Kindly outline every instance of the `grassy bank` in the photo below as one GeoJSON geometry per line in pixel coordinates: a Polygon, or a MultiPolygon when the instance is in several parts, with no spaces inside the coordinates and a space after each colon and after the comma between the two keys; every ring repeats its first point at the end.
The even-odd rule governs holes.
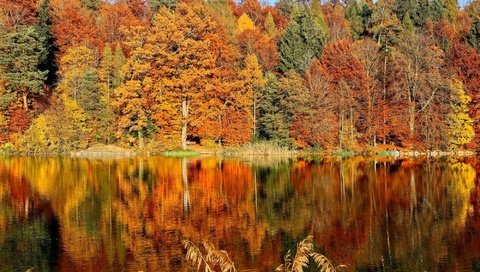
{"type": "Polygon", "coordinates": [[[199,156],[201,153],[197,151],[193,150],[188,150],[170,150],[159,153],[164,156],[171,157],[192,157],[199,156]]]}
{"type": "Polygon", "coordinates": [[[295,150],[280,146],[274,143],[268,142],[258,142],[254,143],[249,143],[238,147],[234,147],[222,149],[217,152],[217,154],[222,155],[296,155],[298,152],[295,150]]]}
{"type": "Polygon", "coordinates": [[[315,148],[297,150],[281,146],[272,142],[265,141],[261,142],[249,143],[236,147],[224,147],[217,145],[210,145],[206,146],[196,145],[191,145],[187,150],[177,149],[167,149],[156,146],[148,146],[141,149],[133,147],[123,147],[114,145],[94,144],[85,149],[54,153],[37,151],[35,152],[17,152],[13,146],[7,143],[0,146],[0,156],[13,156],[17,155],[26,156],[56,156],[95,157],[129,157],[139,155],[177,157],[193,157],[201,155],[236,156],[305,156],[313,155],[323,157],[334,157],[345,158],[357,156],[394,158],[405,157],[443,157],[472,156],[476,155],[476,151],[464,150],[449,151],[429,150],[413,150],[389,145],[367,146],[359,148],[354,151],[341,149],[329,150],[313,149],[315,148]]]}

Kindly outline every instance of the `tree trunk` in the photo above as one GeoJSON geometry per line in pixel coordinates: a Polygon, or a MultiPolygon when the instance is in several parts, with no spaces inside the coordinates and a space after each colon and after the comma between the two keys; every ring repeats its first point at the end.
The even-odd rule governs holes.
{"type": "Polygon", "coordinates": [[[412,139],[414,135],[415,125],[415,104],[412,98],[410,92],[409,95],[409,128],[410,136],[412,139]]]}
{"type": "Polygon", "coordinates": [[[143,133],[140,129],[140,131],[138,131],[138,135],[139,147],[141,150],[144,146],[143,137],[143,133]]]}
{"type": "Polygon", "coordinates": [[[181,139],[182,149],[185,150],[187,149],[187,123],[188,111],[188,107],[187,98],[185,97],[183,97],[182,102],[182,124],[181,139]]]}
{"type": "Polygon", "coordinates": [[[367,136],[369,139],[371,136],[373,141],[372,133],[373,135],[374,131],[372,124],[373,123],[372,120],[372,98],[370,86],[369,85],[367,90],[368,94],[368,98],[367,113],[367,136]]]}
{"type": "Polygon", "coordinates": [[[340,149],[343,149],[343,121],[344,117],[342,112],[340,115],[340,126],[339,131],[340,129],[339,134],[339,145],[340,149]]]}
{"type": "Polygon", "coordinates": [[[354,138],[354,124],[353,109],[354,108],[350,107],[350,126],[351,142],[352,144],[355,143],[354,138]]]}
{"type": "Polygon", "coordinates": [[[252,140],[254,140],[256,135],[256,100],[254,97],[253,102],[253,133],[252,140]]]}
{"type": "Polygon", "coordinates": [[[387,58],[385,55],[384,59],[383,74],[383,130],[383,144],[386,144],[386,133],[385,129],[386,125],[386,74],[387,62],[387,58]]]}
{"type": "Polygon", "coordinates": [[[218,139],[218,141],[217,141],[219,146],[221,147],[222,145],[223,129],[223,121],[222,116],[220,113],[218,117],[219,121],[221,130],[221,133],[218,139]]]}
{"type": "Polygon", "coordinates": [[[188,183],[187,163],[187,159],[186,158],[182,158],[182,174],[183,194],[183,206],[184,212],[186,215],[189,211],[190,207],[190,197],[188,183]]]}
{"type": "Polygon", "coordinates": [[[28,106],[27,93],[25,93],[22,98],[23,98],[23,104],[25,111],[28,111],[28,106]]]}

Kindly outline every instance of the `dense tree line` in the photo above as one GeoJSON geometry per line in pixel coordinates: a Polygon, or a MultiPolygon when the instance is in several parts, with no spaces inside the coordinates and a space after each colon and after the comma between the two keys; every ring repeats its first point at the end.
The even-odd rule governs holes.
{"type": "Polygon", "coordinates": [[[251,141],[266,140],[285,146],[298,148],[355,149],[382,144],[420,148],[476,148],[480,143],[480,2],[475,0],[460,10],[455,0],[380,0],[375,3],[362,0],[321,2],[317,1],[280,0],[273,6],[262,5],[256,0],[236,2],[225,0],[121,0],[113,1],[91,0],[0,0],[0,140],[4,146],[26,151],[63,151],[86,147],[94,143],[107,143],[154,148],[186,147],[187,139],[197,141],[204,145],[240,145],[251,141]]]}

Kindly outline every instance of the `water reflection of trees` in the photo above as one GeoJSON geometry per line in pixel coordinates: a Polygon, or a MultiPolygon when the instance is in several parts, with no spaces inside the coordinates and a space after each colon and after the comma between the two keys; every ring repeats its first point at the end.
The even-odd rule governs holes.
{"type": "Polygon", "coordinates": [[[303,193],[302,197],[294,198],[295,204],[289,214],[295,214],[295,220],[290,221],[295,224],[303,223],[304,228],[312,231],[317,241],[334,261],[348,263],[354,266],[376,267],[378,269],[397,270],[438,270],[431,264],[448,265],[444,263],[455,254],[455,250],[447,247],[460,238],[468,211],[468,196],[474,185],[475,171],[470,165],[462,163],[418,162],[398,161],[394,163],[382,163],[360,159],[352,159],[341,161],[326,161],[321,164],[303,162],[301,166],[292,169],[292,182],[297,193],[303,193]]]}
{"type": "MultiPolygon", "coordinates": [[[[298,241],[310,233],[314,235],[316,243],[335,263],[344,263],[359,270],[448,270],[471,266],[480,256],[478,249],[480,229],[480,193],[473,162],[443,161],[379,161],[356,158],[344,160],[326,159],[285,159],[265,161],[252,158],[229,159],[207,158],[190,159],[172,158],[142,158],[111,160],[99,160],[56,158],[13,158],[0,161],[0,246],[5,249],[8,241],[21,241],[23,236],[34,237],[33,233],[42,233],[42,237],[58,236],[58,243],[49,247],[61,246],[60,252],[40,250],[35,243],[29,243],[50,262],[38,265],[55,267],[59,270],[145,271],[188,270],[188,265],[184,261],[180,240],[187,239],[194,241],[208,239],[218,247],[229,251],[239,268],[255,268],[259,271],[269,271],[281,261],[281,256],[298,241]],[[59,233],[55,234],[47,226],[56,221],[59,233]],[[25,232],[33,227],[35,231],[25,232]]],[[[0,259],[10,257],[0,250],[0,259]]],[[[32,252],[19,252],[24,256],[31,256],[32,252]]]]}

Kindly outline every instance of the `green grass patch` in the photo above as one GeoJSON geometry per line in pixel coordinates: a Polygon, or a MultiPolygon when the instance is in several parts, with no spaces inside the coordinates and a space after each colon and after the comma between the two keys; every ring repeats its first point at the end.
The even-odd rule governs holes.
{"type": "Polygon", "coordinates": [[[233,147],[225,149],[221,153],[225,155],[283,155],[292,155],[296,154],[296,151],[279,145],[275,143],[271,142],[263,141],[259,141],[261,142],[248,143],[238,147],[233,147]]]}
{"type": "Polygon", "coordinates": [[[392,157],[394,156],[394,152],[392,151],[376,151],[375,155],[377,156],[386,157],[392,157]]]}
{"type": "Polygon", "coordinates": [[[10,155],[14,154],[14,148],[12,144],[10,143],[6,143],[2,145],[0,145],[0,156],[12,156],[10,155]]]}
{"type": "Polygon", "coordinates": [[[344,150],[336,150],[334,153],[334,155],[340,157],[344,158],[351,157],[355,156],[355,152],[354,151],[344,150]]]}
{"type": "Polygon", "coordinates": [[[192,157],[199,156],[200,154],[200,152],[192,150],[167,150],[169,151],[164,151],[162,155],[164,156],[171,157],[192,157]]]}

